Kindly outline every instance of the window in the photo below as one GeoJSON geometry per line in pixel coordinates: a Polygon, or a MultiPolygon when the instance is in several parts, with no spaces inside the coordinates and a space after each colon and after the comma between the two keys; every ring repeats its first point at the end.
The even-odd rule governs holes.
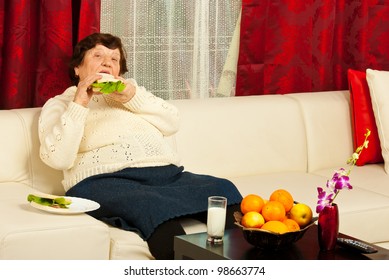
{"type": "MultiPolygon", "coordinates": [[[[206,98],[227,94],[218,94],[217,90],[226,62],[234,32],[236,33],[241,7],[241,0],[106,0],[102,0],[101,31],[111,33],[122,38],[126,48],[129,73],[125,76],[135,78],[139,84],[145,87],[161,98],[166,99],[206,98]]],[[[236,77],[229,71],[223,75],[230,80],[236,77]]]]}

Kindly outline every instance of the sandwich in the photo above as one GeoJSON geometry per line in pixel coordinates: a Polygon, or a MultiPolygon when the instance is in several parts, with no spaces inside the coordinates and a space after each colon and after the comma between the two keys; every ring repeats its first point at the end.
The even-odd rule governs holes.
{"type": "Polygon", "coordinates": [[[29,194],[27,198],[28,202],[34,202],[41,205],[56,208],[68,208],[72,201],[70,198],[58,196],[50,195],[47,194],[43,196],[33,195],[35,194],[29,194]]]}
{"type": "Polygon", "coordinates": [[[120,92],[124,90],[125,86],[125,85],[121,80],[117,79],[115,79],[112,75],[104,73],[97,73],[103,77],[91,84],[92,90],[95,92],[100,92],[104,94],[109,94],[115,92],[120,92]]]}

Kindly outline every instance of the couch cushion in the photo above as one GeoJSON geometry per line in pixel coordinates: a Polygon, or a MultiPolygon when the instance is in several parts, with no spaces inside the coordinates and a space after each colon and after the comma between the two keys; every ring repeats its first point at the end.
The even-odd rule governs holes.
{"type": "Polygon", "coordinates": [[[374,113],[380,141],[381,145],[382,155],[384,159],[385,165],[385,170],[389,175],[389,91],[388,93],[389,88],[388,84],[389,76],[389,71],[382,71],[367,69],[366,72],[367,81],[369,86],[373,109],[374,113]]]}
{"type": "Polygon", "coordinates": [[[304,119],[303,121],[306,127],[306,131],[308,155],[308,170],[311,171],[323,169],[344,164],[351,155],[353,151],[353,142],[351,124],[349,100],[349,91],[329,91],[327,92],[320,92],[289,94],[289,96],[297,101],[300,105],[304,119]]]}
{"type": "Polygon", "coordinates": [[[47,166],[40,160],[39,153],[38,122],[40,112],[40,108],[28,108],[26,109],[0,110],[0,125],[3,129],[3,136],[6,134],[7,137],[0,137],[0,153],[3,155],[13,155],[0,157],[0,182],[21,182],[43,192],[60,195],[64,195],[64,190],[61,183],[62,177],[62,171],[55,170],[47,166]]]}
{"type": "Polygon", "coordinates": [[[225,177],[264,173],[278,171],[287,171],[306,170],[306,141],[304,125],[299,106],[295,101],[285,96],[259,96],[204,99],[192,100],[176,100],[170,101],[178,107],[181,117],[181,127],[175,138],[178,151],[183,159],[183,164],[188,171],[225,177]]]}
{"type": "MultiPolygon", "coordinates": [[[[137,233],[120,229],[110,226],[109,226],[111,241],[110,259],[113,260],[145,260],[154,259],[149,250],[147,242],[143,241],[137,233]]],[[[180,222],[184,229],[187,234],[191,234],[201,232],[206,232],[207,229],[206,224],[202,223],[197,220],[190,218],[185,217],[180,219],[180,222]]]]}
{"type": "Polygon", "coordinates": [[[126,231],[115,227],[109,226],[111,240],[110,259],[113,260],[145,260],[154,259],[149,250],[147,242],[143,241],[137,233],[130,231],[126,231]]]}
{"type": "Polygon", "coordinates": [[[319,183],[323,182],[323,177],[303,172],[283,172],[281,173],[272,173],[248,176],[243,176],[228,178],[236,185],[243,196],[253,193],[259,195],[265,199],[269,199],[272,192],[277,189],[286,189],[291,193],[295,201],[299,201],[308,205],[314,210],[317,202],[317,190],[316,188],[319,183]]]}
{"type": "MultiPolygon", "coordinates": [[[[340,228],[343,232],[366,241],[374,243],[381,242],[389,242],[389,223],[385,222],[389,219],[389,177],[385,172],[382,164],[372,164],[361,167],[354,167],[350,175],[350,182],[354,189],[347,191],[342,191],[335,200],[339,206],[339,210],[342,215],[340,222],[340,228]]],[[[334,173],[334,169],[317,170],[315,174],[328,178],[334,173]]]]}
{"type": "MultiPolygon", "coordinates": [[[[389,197],[389,177],[386,173],[384,169],[384,164],[369,164],[362,167],[355,166],[350,174],[350,181],[351,185],[355,185],[366,190],[370,191],[389,197]]],[[[315,174],[323,176],[328,178],[334,173],[334,169],[327,169],[314,172],[315,174]]],[[[344,164],[342,167],[348,168],[344,164]]]]}
{"type": "Polygon", "coordinates": [[[109,232],[107,226],[86,214],[70,215],[59,215],[50,213],[36,209],[30,206],[27,201],[27,195],[35,190],[21,183],[0,183],[0,259],[55,259],[59,260],[72,259],[109,259],[109,232]]]}
{"type": "Polygon", "coordinates": [[[364,150],[360,156],[356,164],[360,166],[370,163],[374,163],[383,162],[380,143],[370,96],[370,93],[366,78],[366,72],[363,72],[350,69],[348,71],[348,75],[350,94],[350,104],[352,116],[352,125],[354,141],[354,150],[364,144],[366,129],[370,129],[371,133],[369,140],[369,148],[364,150]]]}
{"type": "Polygon", "coordinates": [[[380,246],[381,247],[389,250],[389,242],[378,242],[380,243],[375,243],[376,246],[380,246]]]}

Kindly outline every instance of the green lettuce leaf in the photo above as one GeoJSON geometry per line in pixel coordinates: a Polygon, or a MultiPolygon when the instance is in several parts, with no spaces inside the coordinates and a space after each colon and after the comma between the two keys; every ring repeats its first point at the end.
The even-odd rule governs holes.
{"type": "Polygon", "coordinates": [[[30,203],[32,201],[36,203],[41,205],[59,208],[68,208],[68,206],[72,203],[71,199],[63,197],[50,198],[44,197],[40,197],[36,195],[30,194],[29,194],[27,198],[27,199],[30,203]]]}
{"type": "Polygon", "coordinates": [[[94,88],[98,88],[102,94],[109,94],[115,92],[121,92],[125,89],[125,85],[122,81],[118,81],[116,82],[104,82],[98,83],[100,82],[94,82],[91,86],[94,88]]]}

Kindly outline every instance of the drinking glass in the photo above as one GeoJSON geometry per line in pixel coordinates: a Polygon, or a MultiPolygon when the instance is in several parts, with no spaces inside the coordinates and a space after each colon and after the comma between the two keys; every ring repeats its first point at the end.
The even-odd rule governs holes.
{"type": "Polygon", "coordinates": [[[224,232],[225,228],[226,216],[227,198],[220,196],[212,196],[208,198],[207,226],[208,242],[217,244],[218,243],[222,243],[223,241],[224,232]]]}

